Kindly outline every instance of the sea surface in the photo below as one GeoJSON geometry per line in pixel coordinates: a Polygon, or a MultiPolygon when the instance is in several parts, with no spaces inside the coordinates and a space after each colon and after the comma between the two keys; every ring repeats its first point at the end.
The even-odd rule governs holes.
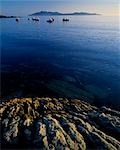
{"type": "Polygon", "coordinates": [[[16,22],[14,18],[0,19],[1,31],[1,95],[2,99],[9,97],[28,97],[33,96],[47,97],[45,96],[53,97],[57,97],[78,98],[85,101],[99,105],[108,105],[112,107],[120,107],[120,42],[119,21],[118,17],[94,16],[67,16],[71,21],[62,23],[62,16],[54,16],[55,22],[50,24],[45,21],[50,17],[45,17],[41,16],[39,22],[29,20],[25,17],[21,18],[19,22],[16,22]]]}

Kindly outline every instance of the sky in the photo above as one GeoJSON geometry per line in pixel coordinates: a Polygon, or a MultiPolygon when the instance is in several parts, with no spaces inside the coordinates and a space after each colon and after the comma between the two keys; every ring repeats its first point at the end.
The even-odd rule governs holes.
{"type": "Polygon", "coordinates": [[[65,13],[72,12],[91,12],[98,13],[103,15],[116,16],[120,15],[119,13],[120,4],[120,0],[0,0],[0,14],[5,15],[17,15],[22,16],[31,14],[36,12],[43,11],[57,11],[65,13]]]}

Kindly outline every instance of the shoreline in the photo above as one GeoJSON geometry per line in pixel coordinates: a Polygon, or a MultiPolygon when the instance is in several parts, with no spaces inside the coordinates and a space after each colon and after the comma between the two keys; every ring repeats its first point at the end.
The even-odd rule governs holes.
{"type": "Polygon", "coordinates": [[[118,104],[117,106],[112,104],[103,103],[103,99],[101,103],[100,104],[100,100],[98,101],[94,99],[93,100],[89,99],[91,100],[85,100],[78,97],[68,97],[58,96],[54,95],[56,96],[47,94],[45,96],[41,95],[31,95],[33,94],[29,95],[31,94],[25,95],[23,94],[21,90],[20,92],[14,93],[13,94],[2,97],[1,98],[0,104],[8,102],[12,99],[17,99],[15,98],[20,99],[27,98],[31,98],[33,99],[37,97],[41,97],[45,98],[48,97],[52,99],[53,98],[57,99],[62,98],[67,98],[69,100],[74,99],[78,99],[83,102],[88,103],[91,105],[98,107],[98,108],[105,107],[118,111],[120,110],[120,106],[118,104]]]}

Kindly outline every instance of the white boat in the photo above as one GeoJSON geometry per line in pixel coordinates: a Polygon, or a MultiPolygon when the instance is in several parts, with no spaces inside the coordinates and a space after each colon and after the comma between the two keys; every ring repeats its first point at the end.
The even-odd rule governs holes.
{"type": "Polygon", "coordinates": [[[35,21],[40,21],[40,18],[36,17],[33,17],[32,20],[35,21]]]}
{"type": "Polygon", "coordinates": [[[54,22],[54,18],[51,18],[46,21],[49,23],[50,23],[54,22]]]}

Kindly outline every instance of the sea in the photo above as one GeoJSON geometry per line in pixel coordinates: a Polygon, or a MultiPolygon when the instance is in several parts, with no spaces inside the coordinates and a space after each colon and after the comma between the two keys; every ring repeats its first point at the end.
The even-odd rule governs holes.
{"type": "Polygon", "coordinates": [[[1,99],[4,100],[9,98],[20,97],[54,97],[56,98],[61,97],[71,99],[79,99],[96,105],[101,106],[105,105],[114,108],[120,108],[120,34],[119,19],[118,17],[97,15],[91,16],[83,16],[66,16],[71,20],[68,22],[62,22],[63,16],[52,16],[56,20],[52,23],[45,22],[50,16],[43,16],[39,17],[41,21],[33,21],[27,17],[21,17],[18,23],[17,21],[16,23],[15,18],[8,18],[0,19],[1,37],[1,99]]]}

